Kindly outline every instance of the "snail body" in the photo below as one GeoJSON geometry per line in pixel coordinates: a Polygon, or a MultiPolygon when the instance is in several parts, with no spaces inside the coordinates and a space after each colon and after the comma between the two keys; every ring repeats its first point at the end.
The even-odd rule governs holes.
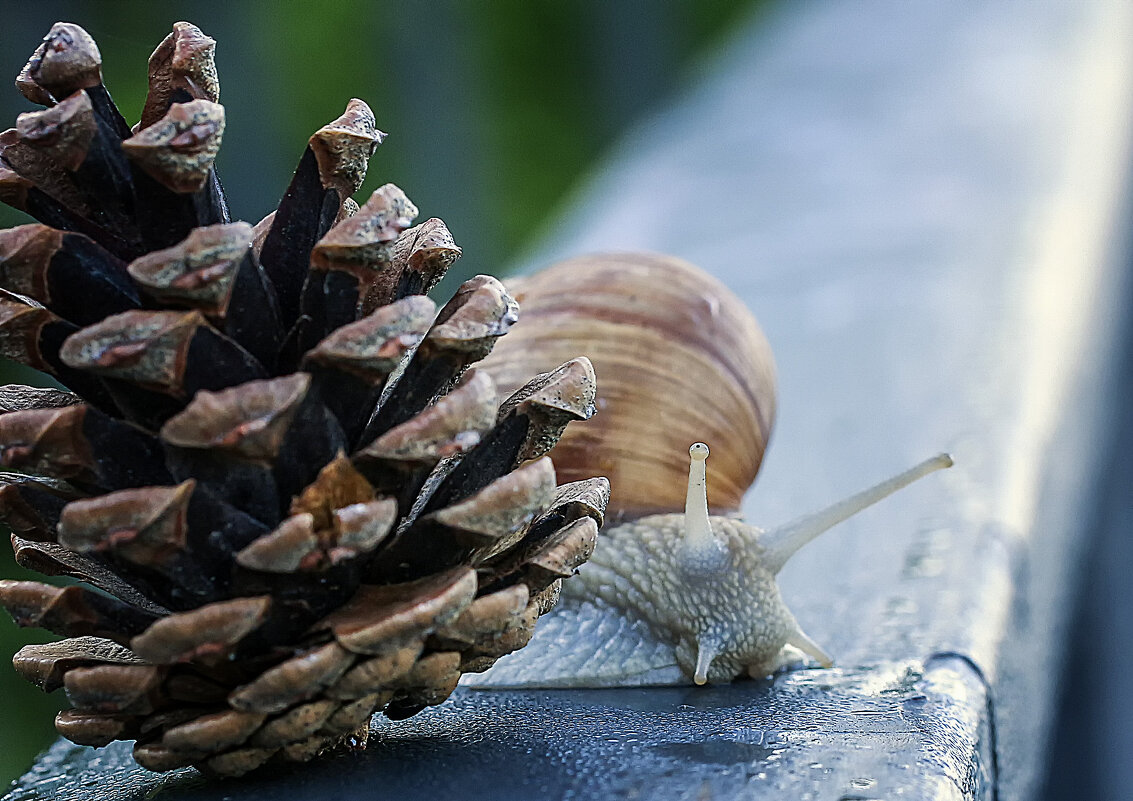
{"type": "Polygon", "coordinates": [[[467,674],[465,683],[476,687],[597,687],[725,682],[741,676],[764,676],[804,655],[827,667],[833,661],[803,630],[781,598],[775,578],[792,554],[823,531],[930,472],[952,464],[944,453],[818,512],[768,531],[737,518],[742,495],[755,478],[774,418],[774,370],[768,345],[748,309],[729,290],[690,264],[667,257],[633,254],[577,259],[555,266],[513,287],[524,314],[538,316],[541,341],[523,339],[522,317],[509,351],[498,349],[484,366],[506,388],[509,373],[539,369],[539,359],[553,361],[564,346],[588,356],[596,366],[599,415],[581,432],[569,432],[550,454],[560,475],[569,476],[574,465],[594,465],[612,479],[607,521],[590,561],[563,587],[560,605],[540,622],[529,649],[500,661],[484,675],[467,674]],[[710,437],[720,453],[709,461],[707,441],[710,437]]]}
{"type": "MultiPolygon", "coordinates": [[[[766,569],[756,529],[729,518],[716,518],[717,548],[680,548],[685,536],[684,521],[679,513],[648,516],[611,529],[591,567],[576,577],[579,586],[571,588],[571,597],[580,602],[584,596],[597,600],[595,611],[604,606],[643,621],[660,640],[669,642],[681,676],[673,675],[674,681],[728,681],[743,674],[762,675],[775,669],[775,660],[783,645],[799,639],[801,632],[779,594],[772,573],[766,569]]],[[[636,675],[658,684],[657,665],[636,665],[630,659],[615,666],[614,676],[600,674],[585,678],[585,683],[622,683],[636,675]]],[[[583,677],[576,674],[565,682],[572,685],[583,677]]],[[[830,661],[817,651],[820,661],[830,661]]]]}

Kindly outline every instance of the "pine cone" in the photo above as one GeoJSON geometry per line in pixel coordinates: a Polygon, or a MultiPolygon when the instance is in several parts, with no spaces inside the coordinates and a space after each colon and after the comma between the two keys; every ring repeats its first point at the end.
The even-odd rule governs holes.
{"type": "Polygon", "coordinates": [[[1,507],[19,564],[53,575],[73,576],[96,588],[0,581],[0,599],[20,625],[42,626],[68,639],[24,648],[13,659],[18,672],[47,692],[63,686],[73,707],[59,714],[56,728],[75,743],[94,745],[134,738],[137,762],[154,771],[194,765],[218,775],[239,775],[274,759],[305,760],[338,743],[363,738],[375,709],[399,720],[447,698],[462,672],[479,671],[527,642],[537,617],[554,605],[561,581],[590,555],[608,494],[605,478],[557,486],[547,453],[567,423],[593,413],[594,377],[588,360],[576,358],[498,403],[492,380],[470,368],[517,318],[518,307],[495,278],[475,276],[438,313],[426,294],[461,253],[438,218],[410,228],[417,210],[399,188],[387,183],[359,208],[349,197],[363,183],[369,158],[383,138],[366,103],[352,99],[344,115],[313,134],[277,211],[255,226],[232,221],[213,164],[224,128],[211,39],[182,22],[149,59],[150,91],[133,133],[102,84],[98,48],[76,24],[55,24],[16,81],[23,94],[47,109],[20,115],[17,127],[0,134],[0,198],[42,222],[0,232],[0,353],[52,375],[67,389],[0,388],[1,507]]]}

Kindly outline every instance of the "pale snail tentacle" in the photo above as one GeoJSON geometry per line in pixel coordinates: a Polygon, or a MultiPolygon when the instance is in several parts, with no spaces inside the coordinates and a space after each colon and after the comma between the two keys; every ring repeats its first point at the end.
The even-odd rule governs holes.
{"type": "Polygon", "coordinates": [[[917,480],[937,470],[953,466],[950,454],[941,453],[869,488],[854,494],[819,511],[804,516],[763,534],[762,540],[766,553],[764,560],[771,572],[777,574],[793,554],[806,544],[827,530],[917,480]]]}
{"type": "Polygon", "coordinates": [[[823,667],[828,668],[833,666],[833,658],[828,654],[799,627],[796,621],[796,628],[787,638],[786,644],[795,648],[812,658],[823,667]]]}
{"type": "Polygon", "coordinates": [[[706,465],[709,449],[705,443],[698,442],[689,447],[690,467],[683,525],[684,535],[679,547],[680,563],[683,572],[692,580],[705,578],[711,574],[727,569],[728,557],[727,546],[714,534],[708,510],[706,465]]]}
{"type": "Polygon", "coordinates": [[[685,509],[685,542],[688,547],[693,548],[703,547],[709,544],[715,545],[717,542],[713,534],[708,512],[706,468],[705,463],[709,454],[709,448],[705,443],[697,442],[690,447],[690,468],[685,509]]]}
{"type": "Polygon", "coordinates": [[[715,639],[711,638],[701,637],[698,641],[697,659],[693,677],[694,683],[698,685],[706,684],[708,680],[708,672],[712,662],[718,653],[721,644],[715,639]]]}

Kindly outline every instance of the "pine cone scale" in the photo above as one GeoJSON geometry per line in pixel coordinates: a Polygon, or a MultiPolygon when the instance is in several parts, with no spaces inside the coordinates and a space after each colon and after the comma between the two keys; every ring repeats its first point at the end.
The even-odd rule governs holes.
{"type": "Polygon", "coordinates": [[[134,716],[126,715],[103,715],[86,712],[78,712],[74,709],[61,711],[56,717],[55,724],[57,729],[64,737],[78,744],[99,747],[105,746],[118,739],[130,739],[135,735],[134,716]]]}
{"type": "Polygon", "coordinates": [[[204,605],[191,611],[171,614],[156,621],[141,634],[132,638],[130,648],[144,660],[159,664],[166,664],[195,658],[207,662],[223,659],[240,640],[265,621],[271,605],[271,598],[263,596],[237,598],[204,605]]]}
{"type": "Polygon", "coordinates": [[[195,717],[188,721],[167,729],[162,736],[161,744],[174,751],[207,753],[211,750],[225,750],[241,745],[258,730],[267,718],[266,713],[245,712],[229,709],[221,712],[195,717]]]}
{"type": "Polygon", "coordinates": [[[77,667],[101,664],[145,664],[142,660],[126,648],[109,640],[93,637],[78,637],[48,644],[24,646],[14,657],[13,665],[24,678],[44,690],[50,692],[63,686],[66,672],[77,667]]]}
{"type": "Polygon", "coordinates": [[[292,705],[307,699],[332,685],[349,669],[355,658],[351,651],[334,641],[291,658],[262,673],[253,681],[236,689],[227,699],[232,708],[244,711],[270,713],[280,712],[292,705]]]}
{"type": "Polygon", "coordinates": [[[145,715],[154,712],[155,694],[162,676],[159,667],[151,665],[111,665],[101,664],[88,667],[80,667],[69,670],[64,677],[64,686],[68,702],[77,708],[99,713],[145,715]]]}
{"type": "Polygon", "coordinates": [[[123,580],[102,563],[81,555],[52,542],[36,542],[13,535],[11,541],[17,564],[27,569],[51,576],[66,576],[79,579],[134,607],[160,616],[169,614],[169,610],[123,580]]]}
{"type": "Polygon", "coordinates": [[[31,581],[0,580],[0,601],[20,625],[42,628],[66,637],[91,636],[114,640],[124,645],[128,645],[130,637],[142,633],[158,616],[114,598],[94,593],[80,586],[59,587],[31,581]]]}

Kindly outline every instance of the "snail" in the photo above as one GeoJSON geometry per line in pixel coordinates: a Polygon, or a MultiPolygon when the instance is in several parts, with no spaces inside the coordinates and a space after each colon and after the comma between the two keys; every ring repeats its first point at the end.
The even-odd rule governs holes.
{"type": "Polygon", "coordinates": [[[685,261],[651,254],[619,254],[572,259],[509,285],[521,307],[521,320],[483,365],[503,391],[563,360],[563,354],[584,353],[594,363],[598,380],[597,415],[587,426],[568,431],[550,454],[561,480],[574,480],[590,469],[610,477],[612,492],[605,525],[590,561],[563,585],[560,605],[540,622],[530,646],[481,674],[467,674],[465,683],[474,687],[602,687],[724,682],[742,676],[761,677],[796,661],[798,651],[827,668],[833,661],[802,629],[781,598],[774,578],[792,554],[823,531],[921,477],[953,463],[943,453],[851,497],[768,532],[739,519],[740,501],[759,469],[775,415],[775,372],[769,345],[749,309],[720,282],[685,261]],[[710,460],[708,442],[717,450],[710,460]]]}

